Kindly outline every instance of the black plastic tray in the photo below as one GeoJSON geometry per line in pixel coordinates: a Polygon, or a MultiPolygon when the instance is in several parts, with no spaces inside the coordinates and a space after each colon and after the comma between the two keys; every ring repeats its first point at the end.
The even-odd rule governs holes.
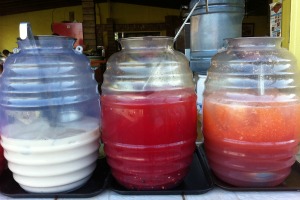
{"type": "Polygon", "coordinates": [[[182,183],[175,188],[167,190],[155,190],[147,191],[133,190],[129,190],[124,187],[117,182],[112,176],[111,179],[110,189],[120,194],[127,195],[176,195],[181,194],[179,195],[186,194],[202,194],[207,192],[212,189],[213,189],[214,185],[213,181],[205,156],[201,150],[197,148],[194,154],[194,157],[190,169],[189,173],[187,175],[184,179],[182,183]]]}
{"type": "Polygon", "coordinates": [[[110,169],[107,164],[105,158],[101,159],[98,159],[96,168],[91,177],[86,184],[76,190],[66,193],[29,193],[22,189],[19,185],[13,178],[12,172],[10,170],[6,169],[0,177],[0,193],[6,196],[16,198],[86,198],[95,196],[101,193],[108,186],[109,180],[110,169]]]}

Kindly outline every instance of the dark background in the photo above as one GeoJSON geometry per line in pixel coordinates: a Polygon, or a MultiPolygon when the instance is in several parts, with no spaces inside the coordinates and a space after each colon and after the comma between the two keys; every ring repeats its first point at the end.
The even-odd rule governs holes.
{"type": "MultiPolygon", "coordinates": [[[[52,9],[62,7],[81,5],[81,0],[0,0],[0,16],[15,14],[20,14],[18,13],[37,11],[47,9],[52,9]]],[[[116,2],[134,4],[151,6],[168,8],[179,9],[183,6],[187,6],[191,0],[94,0],[95,3],[116,2]]],[[[269,3],[272,0],[246,0],[245,5],[246,15],[267,15],[269,3]]]]}

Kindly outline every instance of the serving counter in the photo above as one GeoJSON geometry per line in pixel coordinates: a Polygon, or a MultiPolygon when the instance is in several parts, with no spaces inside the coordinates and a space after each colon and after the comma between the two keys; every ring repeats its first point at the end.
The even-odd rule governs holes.
{"type": "MultiPolygon", "coordinates": [[[[227,191],[217,187],[212,190],[206,193],[199,195],[122,195],[109,190],[107,190],[100,194],[100,195],[89,198],[79,198],[82,199],[105,200],[201,200],[257,200],[300,200],[300,191],[287,191],[257,192],[247,192],[243,191],[237,192],[238,191],[231,192],[233,191],[227,191]]],[[[0,200],[13,199],[12,198],[0,195],[0,200]]],[[[56,198],[47,198],[50,199],[58,199],[56,198]]],[[[61,200],[63,198],[57,198],[61,200]]],[[[37,199],[42,199],[41,197],[37,199]]],[[[35,198],[31,198],[32,200],[35,198]]]]}

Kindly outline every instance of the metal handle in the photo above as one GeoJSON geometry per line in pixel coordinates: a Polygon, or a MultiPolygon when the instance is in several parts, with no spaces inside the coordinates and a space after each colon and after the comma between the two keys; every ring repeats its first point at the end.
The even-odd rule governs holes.
{"type": "Polygon", "coordinates": [[[205,0],[206,2],[206,13],[208,13],[208,1],[210,0],[205,0]]]}
{"type": "Polygon", "coordinates": [[[174,44],[175,43],[180,33],[188,20],[197,6],[200,2],[202,0],[198,0],[198,2],[194,5],[189,14],[178,31],[173,40],[174,44]]]}

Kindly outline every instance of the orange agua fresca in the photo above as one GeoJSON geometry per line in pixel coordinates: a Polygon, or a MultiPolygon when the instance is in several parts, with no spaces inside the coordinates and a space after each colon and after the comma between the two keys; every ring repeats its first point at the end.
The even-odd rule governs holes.
{"type": "Polygon", "coordinates": [[[223,181],[234,186],[243,187],[272,187],[281,184],[291,172],[291,167],[295,161],[295,155],[298,149],[300,124],[300,104],[298,100],[293,100],[287,101],[287,96],[281,94],[276,90],[271,90],[262,96],[250,94],[237,95],[233,94],[212,93],[204,98],[203,109],[203,129],[205,149],[209,163],[215,175],[223,181]]]}

